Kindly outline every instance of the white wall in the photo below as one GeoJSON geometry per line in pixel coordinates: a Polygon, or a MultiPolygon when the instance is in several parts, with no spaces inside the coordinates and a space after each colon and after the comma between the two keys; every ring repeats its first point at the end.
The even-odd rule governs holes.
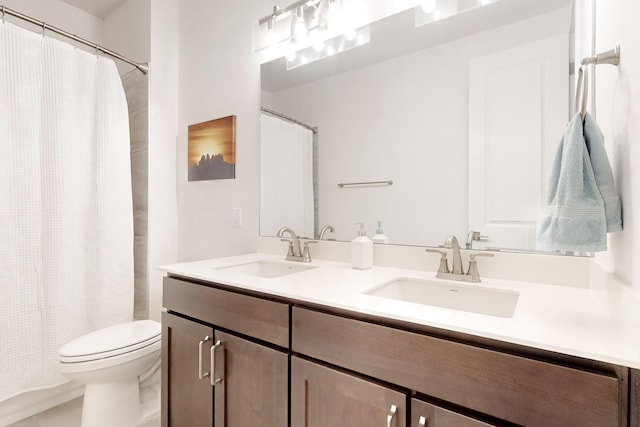
{"type": "Polygon", "coordinates": [[[605,136],[609,158],[613,168],[616,185],[621,197],[623,206],[623,232],[610,234],[610,252],[598,256],[596,259],[636,290],[640,291],[640,268],[637,263],[640,258],[640,147],[640,30],[637,19],[640,14],[640,3],[636,0],[596,0],[596,52],[605,51],[619,43],[621,47],[621,58],[619,66],[601,65],[597,67],[596,88],[597,120],[605,136]]]}
{"type": "MultiPolygon", "coordinates": [[[[124,3],[103,20],[103,32],[104,36],[103,41],[105,47],[133,60],[139,62],[148,62],[150,54],[150,6],[151,0],[130,0],[124,3]]],[[[122,61],[115,61],[121,76],[132,70],[134,67],[122,61]]]]}
{"type": "Polygon", "coordinates": [[[179,130],[177,164],[178,205],[179,213],[179,256],[181,260],[200,259],[256,251],[258,231],[258,202],[259,76],[259,66],[253,51],[253,23],[274,6],[265,0],[220,1],[193,0],[180,3],[180,63],[179,130]],[[236,179],[187,182],[187,125],[236,114],[236,179]],[[233,207],[243,208],[243,227],[232,227],[233,207]]]}
{"type": "Polygon", "coordinates": [[[416,244],[443,242],[448,235],[466,236],[468,229],[468,125],[469,63],[474,59],[529,42],[568,32],[568,11],[561,10],[413,53],[272,94],[269,100],[270,108],[319,128],[319,180],[320,226],[331,224],[336,228],[335,239],[350,240],[355,236],[355,222],[364,221],[369,237],[374,234],[377,220],[382,220],[384,230],[391,243],[416,244]],[[339,189],[336,183],[393,180],[394,184],[389,187],[339,189]]]}
{"type": "Polygon", "coordinates": [[[163,273],[155,268],[160,265],[177,262],[178,253],[178,234],[176,176],[176,139],[178,132],[178,65],[179,61],[178,48],[178,0],[152,0],[151,5],[150,31],[151,35],[150,52],[149,92],[150,99],[149,118],[149,202],[148,219],[149,313],[151,319],[159,320],[160,316],[163,273]]]}
{"type": "MultiPolygon", "coordinates": [[[[59,0],[3,0],[1,4],[9,8],[56,27],[96,43],[102,43],[103,37],[103,33],[102,20],[96,17],[59,0]]],[[[7,15],[7,21],[11,22],[37,32],[40,31],[36,26],[16,19],[7,15]]],[[[52,33],[47,34],[53,37],[60,38],[52,33]]]]}

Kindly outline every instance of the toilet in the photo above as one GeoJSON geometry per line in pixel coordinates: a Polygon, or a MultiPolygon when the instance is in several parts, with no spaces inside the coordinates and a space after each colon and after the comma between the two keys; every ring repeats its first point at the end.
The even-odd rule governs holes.
{"type": "Polygon", "coordinates": [[[85,388],[82,413],[82,427],[135,427],[141,422],[141,413],[139,387],[140,378],[157,368],[160,361],[161,339],[161,324],[152,320],[139,320],[116,325],[98,330],[80,337],[62,346],[59,352],[59,362],[61,373],[70,380],[85,384],[85,388]]]}

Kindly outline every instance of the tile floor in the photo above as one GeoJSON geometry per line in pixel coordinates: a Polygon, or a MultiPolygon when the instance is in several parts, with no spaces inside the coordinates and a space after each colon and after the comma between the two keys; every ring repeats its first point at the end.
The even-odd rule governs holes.
{"type": "MultiPolygon", "coordinates": [[[[13,424],[7,427],[80,427],[82,404],[82,397],[80,397],[31,417],[13,424]]],[[[160,427],[160,418],[156,417],[139,426],[142,427],[160,427]]]]}

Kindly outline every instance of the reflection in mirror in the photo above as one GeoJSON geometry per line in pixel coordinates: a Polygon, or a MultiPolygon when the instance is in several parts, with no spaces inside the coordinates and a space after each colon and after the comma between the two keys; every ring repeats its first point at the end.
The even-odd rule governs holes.
{"type": "Polygon", "coordinates": [[[261,235],[272,236],[282,226],[292,227],[300,236],[315,237],[324,224],[336,228],[331,238],[350,241],[356,234],[356,222],[364,222],[369,236],[373,235],[380,220],[390,244],[440,246],[448,235],[456,235],[463,242],[472,229],[482,238],[472,241],[473,248],[496,248],[534,251],[537,214],[544,202],[552,157],[569,116],[570,100],[569,74],[572,8],[571,0],[500,0],[422,25],[425,13],[420,6],[369,24],[370,43],[287,71],[284,57],[261,65],[262,107],[317,129],[317,133],[269,113],[261,114],[261,235]],[[393,185],[338,186],[346,182],[393,181],[393,185]]]}

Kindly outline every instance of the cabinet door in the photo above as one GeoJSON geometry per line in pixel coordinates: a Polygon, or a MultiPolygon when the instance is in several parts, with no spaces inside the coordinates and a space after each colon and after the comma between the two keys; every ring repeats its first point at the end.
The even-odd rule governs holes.
{"type": "Polygon", "coordinates": [[[210,380],[207,374],[210,363],[210,352],[213,330],[206,326],[176,316],[168,313],[162,313],[162,320],[163,329],[162,346],[162,427],[212,427],[213,409],[213,392],[210,380]]]}
{"type": "Polygon", "coordinates": [[[411,427],[491,427],[493,425],[470,418],[458,413],[416,399],[412,399],[411,404],[411,427]]]}
{"type": "Polygon", "coordinates": [[[216,342],[221,341],[214,351],[215,367],[214,378],[220,382],[214,386],[215,400],[215,408],[214,415],[216,427],[286,427],[288,423],[288,357],[286,353],[245,340],[232,335],[216,331],[215,336],[216,342]]]}
{"type": "Polygon", "coordinates": [[[357,377],[340,372],[296,357],[292,357],[291,382],[291,427],[334,427],[338,426],[361,427],[381,426],[394,427],[406,427],[406,395],[402,393],[357,377]]]}

